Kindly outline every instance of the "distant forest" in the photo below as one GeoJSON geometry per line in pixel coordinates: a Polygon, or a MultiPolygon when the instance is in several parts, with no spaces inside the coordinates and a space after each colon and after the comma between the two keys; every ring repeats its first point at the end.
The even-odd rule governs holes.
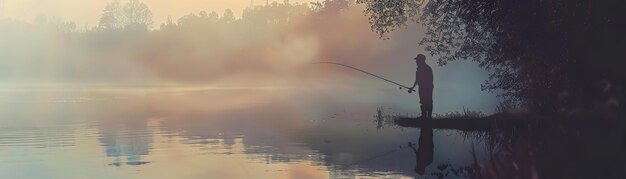
{"type": "Polygon", "coordinates": [[[245,8],[240,18],[236,17],[229,8],[222,13],[201,11],[175,19],[170,18],[163,24],[154,24],[151,11],[146,5],[138,0],[131,0],[126,3],[115,1],[108,3],[102,10],[98,26],[78,29],[75,22],[40,16],[32,23],[7,19],[0,20],[0,59],[0,78],[5,82],[39,81],[92,82],[140,84],[146,81],[157,80],[172,81],[178,83],[202,83],[217,80],[226,74],[233,75],[244,73],[258,76],[291,73],[297,73],[300,66],[318,57],[332,56],[328,53],[358,54],[354,57],[366,56],[377,36],[368,27],[352,27],[357,23],[367,24],[367,19],[359,8],[353,8],[355,2],[346,0],[325,1],[305,4],[284,2],[274,2],[264,5],[245,8]]]}

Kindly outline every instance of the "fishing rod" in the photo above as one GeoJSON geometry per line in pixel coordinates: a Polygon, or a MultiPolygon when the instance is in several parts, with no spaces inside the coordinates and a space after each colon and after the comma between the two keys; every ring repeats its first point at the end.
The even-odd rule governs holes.
{"type": "Polygon", "coordinates": [[[385,81],[398,86],[402,89],[404,88],[409,89],[409,93],[415,92],[415,90],[411,88],[398,83],[380,76],[366,71],[361,69],[344,64],[333,62],[318,62],[314,64],[327,64],[336,65],[344,67],[358,71],[366,74],[371,76],[385,81]]]}

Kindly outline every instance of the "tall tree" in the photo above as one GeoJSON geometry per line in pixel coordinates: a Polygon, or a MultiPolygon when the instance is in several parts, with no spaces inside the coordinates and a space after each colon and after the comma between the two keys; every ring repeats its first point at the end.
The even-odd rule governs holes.
{"type": "Polygon", "coordinates": [[[122,6],[120,2],[117,0],[116,1],[110,2],[106,5],[100,18],[98,28],[104,30],[118,30],[123,28],[124,26],[123,21],[123,17],[121,13],[122,6]]]}
{"type": "Polygon", "coordinates": [[[144,3],[139,1],[140,0],[129,0],[129,2],[124,6],[123,11],[124,18],[126,27],[141,28],[147,29],[152,27],[153,21],[153,16],[151,11],[144,3]]]}
{"type": "Polygon", "coordinates": [[[369,15],[372,29],[383,36],[413,20],[423,23],[427,29],[426,35],[420,42],[433,56],[437,57],[440,65],[444,65],[451,61],[468,59],[476,61],[491,72],[489,80],[483,86],[484,90],[501,91],[503,96],[525,104],[539,111],[551,113],[570,107],[583,106],[599,103],[610,103],[619,105],[624,99],[623,89],[626,75],[622,69],[616,65],[614,59],[621,59],[620,49],[626,45],[626,38],[623,34],[626,30],[626,21],[624,17],[626,2],[619,1],[554,0],[550,1],[534,0],[523,1],[509,0],[500,1],[478,0],[357,0],[366,6],[365,12],[369,15]]]}
{"type": "Polygon", "coordinates": [[[107,4],[100,19],[98,27],[103,30],[117,30],[130,28],[137,29],[148,29],[152,27],[153,22],[152,17],[153,19],[152,13],[148,7],[143,3],[138,0],[131,0],[122,6],[120,2],[117,0],[107,4]]]}

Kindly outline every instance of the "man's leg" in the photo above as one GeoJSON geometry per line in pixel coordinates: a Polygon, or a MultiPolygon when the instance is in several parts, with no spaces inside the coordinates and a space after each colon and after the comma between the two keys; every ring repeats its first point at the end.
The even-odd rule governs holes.
{"type": "Polygon", "coordinates": [[[433,92],[433,88],[431,86],[430,88],[426,87],[424,88],[419,88],[421,108],[422,110],[422,115],[423,117],[432,118],[433,104],[432,96],[433,92]]]}
{"type": "Polygon", "coordinates": [[[430,89],[429,87],[427,94],[428,92],[427,97],[428,98],[427,101],[428,102],[427,109],[428,117],[432,119],[433,103],[433,87],[431,87],[430,89]]]}
{"type": "Polygon", "coordinates": [[[418,91],[420,100],[420,104],[421,114],[420,118],[424,118],[428,117],[428,106],[427,91],[421,88],[418,88],[418,91]]]}

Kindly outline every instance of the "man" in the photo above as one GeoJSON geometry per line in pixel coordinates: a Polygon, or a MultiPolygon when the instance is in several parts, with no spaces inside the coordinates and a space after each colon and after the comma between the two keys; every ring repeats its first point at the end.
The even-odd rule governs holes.
{"type": "Polygon", "coordinates": [[[418,85],[418,90],[420,101],[421,107],[421,117],[419,118],[426,119],[432,119],[433,101],[432,97],[434,85],[433,84],[433,74],[432,70],[430,66],[426,64],[426,57],[422,54],[418,54],[415,60],[417,65],[416,78],[414,85],[409,89],[409,93],[410,92],[414,91],[415,86],[418,85]]]}

